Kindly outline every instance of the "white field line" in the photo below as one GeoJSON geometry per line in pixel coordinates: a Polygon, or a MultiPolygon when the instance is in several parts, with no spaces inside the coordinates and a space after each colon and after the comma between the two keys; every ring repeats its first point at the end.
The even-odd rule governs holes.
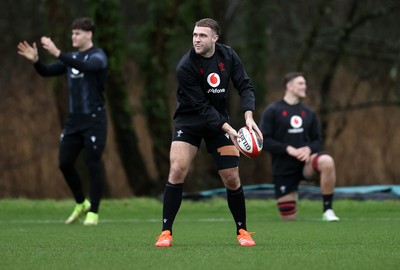
{"type": "MultiPolygon", "coordinates": [[[[0,220],[0,224],[60,224],[64,223],[64,220],[57,219],[39,220],[19,220],[0,220]]],[[[122,223],[157,223],[162,221],[158,218],[156,219],[100,219],[98,223],[113,223],[117,224],[122,223]]],[[[340,222],[353,221],[359,222],[368,221],[400,221],[400,217],[376,217],[368,218],[361,217],[357,218],[341,218],[340,222]]],[[[198,222],[211,223],[232,222],[231,218],[202,218],[198,219],[180,219],[176,222],[198,222]]],[[[297,222],[307,221],[318,222],[322,222],[321,218],[299,218],[297,222]]],[[[275,218],[272,222],[276,222],[275,218]]]]}
{"type": "MultiPolygon", "coordinates": [[[[54,219],[50,219],[48,220],[0,220],[0,224],[51,224],[64,223],[65,220],[54,219]]],[[[99,223],[154,223],[161,222],[161,219],[101,219],[100,218],[99,223]]],[[[209,218],[202,218],[197,220],[191,219],[183,220],[181,219],[180,218],[178,222],[191,222],[195,221],[200,222],[226,222],[231,221],[231,219],[217,218],[219,219],[209,218]]]]}

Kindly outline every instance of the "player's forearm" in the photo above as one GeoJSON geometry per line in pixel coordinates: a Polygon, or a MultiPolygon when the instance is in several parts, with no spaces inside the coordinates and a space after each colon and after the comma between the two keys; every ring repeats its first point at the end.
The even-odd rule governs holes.
{"type": "Polygon", "coordinates": [[[222,126],[222,130],[225,132],[229,133],[229,134],[234,131],[236,132],[229,124],[225,122],[222,126]]]}
{"type": "Polygon", "coordinates": [[[249,110],[245,112],[244,115],[245,120],[247,121],[248,117],[249,118],[253,119],[253,112],[249,110]]]}
{"type": "Polygon", "coordinates": [[[43,64],[42,62],[38,60],[38,61],[34,63],[34,66],[36,70],[40,75],[45,77],[50,76],[55,76],[63,74],[66,72],[66,68],[65,67],[60,61],[56,61],[55,63],[48,65],[43,64]]]}

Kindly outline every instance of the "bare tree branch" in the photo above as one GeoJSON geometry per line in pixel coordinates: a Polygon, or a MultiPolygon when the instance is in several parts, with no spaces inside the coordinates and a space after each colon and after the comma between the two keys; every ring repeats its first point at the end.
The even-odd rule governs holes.
{"type": "Polygon", "coordinates": [[[304,43],[305,45],[302,49],[300,53],[295,66],[296,66],[297,70],[302,70],[305,63],[317,39],[318,34],[320,29],[321,21],[326,15],[326,12],[329,8],[333,1],[329,0],[323,0],[318,7],[318,14],[315,19],[309,32],[305,39],[304,43]]]}

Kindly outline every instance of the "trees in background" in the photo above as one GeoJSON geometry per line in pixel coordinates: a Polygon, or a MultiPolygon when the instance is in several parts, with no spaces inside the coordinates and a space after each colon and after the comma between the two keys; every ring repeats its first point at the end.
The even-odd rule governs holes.
{"type": "MultiPolygon", "coordinates": [[[[40,178],[50,180],[55,164],[44,165],[34,158],[27,161],[21,153],[33,147],[36,154],[46,150],[36,148],[42,145],[26,139],[12,146],[6,143],[13,134],[27,134],[38,131],[28,130],[15,111],[27,111],[26,105],[37,101],[39,93],[20,91],[21,86],[30,84],[30,74],[24,74],[18,83],[17,74],[29,69],[24,61],[16,61],[15,45],[21,40],[37,41],[41,35],[51,35],[58,44],[65,44],[64,50],[70,50],[69,27],[74,17],[91,15],[97,23],[96,38],[100,47],[104,48],[111,60],[106,96],[118,154],[130,188],[136,195],[147,195],[161,192],[167,177],[169,165],[169,149],[176,88],[175,67],[178,60],[191,46],[191,35],[195,21],[204,17],[211,17],[219,21],[222,29],[221,42],[231,45],[239,53],[256,90],[257,103],[256,120],[264,106],[282,95],[281,77],[288,71],[297,70],[305,72],[309,83],[308,103],[319,112],[328,148],[338,159],[338,174],[344,178],[342,184],[361,182],[366,175],[361,159],[352,169],[353,173],[346,171],[349,160],[357,160],[356,153],[348,151],[349,141],[357,135],[354,119],[358,119],[356,124],[365,123],[373,115],[397,112],[399,104],[399,30],[397,24],[400,8],[398,1],[358,0],[344,1],[317,0],[309,1],[247,1],[229,0],[217,1],[203,0],[191,1],[167,0],[155,1],[91,0],[81,1],[45,1],[38,3],[34,12],[20,1],[3,1],[0,5],[0,31],[5,39],[0,48],[3,56],[0,79],[0,120],[12,120],[12,128],[0,127],[0,157],[21,166],[1,165],[0,179],[7,190],[14,189],[13,180],[25,177],[23,169],[26,163],[37,171],[40,178]],[[135,106],[131,105],[133,95],[137,100],[135,106]],[[23,97],[26,102],[11,102],[23,97]],[[144,122],[134,122],[139,115],[144,122]]],[[[394,170],[390,160],[396,155],[380,151],[370,152],[366,150],[380,148],[383,135],[393,151],[400,147],[396,131],[386,132],[389,127],[395,127],[390,118],[383,122],[375,121],[375,137],[363,136],[357,143],[362,155],[370,157],[368,163],[380,165],[368,173],[383,183],[400,177],[400,170],[394,170]]],[[[51,85],[45,85],[38,79],[29,87],[46,89],[51,88],[54,106],[57,115],[55,119],[62,126],[66,111],[66,88],[64,79],[55,80],[51,85]]],[[[201,178],[192,189],[214,186],[213,181],[218,181],[211,160],[200,154],[200,160],[190,172],[190,178],[201,178]]],[[[240,172],[251,183],[268,181],[270,172],[265,156],[253,160],[241,159],[247,169],[240,172]]],[[[238,128],[243,124],[237,96],[232,96],[232,124],[238,128]]],[[[33,122],[41,117],[30,112],[33,122]]],[[[47,126],[43,129],[53,129],[59,127],[47,126]]],[[[37,122],[35,126],[50,124],[37,122]]],[[[368,130],[369,124],[361,128],[368,130]]]]}
{"type": "Polygon", "coordinates": [[[129,102],[130,97],[127,88],[127,84],[124,71],[126,60],[126,47],[124,43],[124,33],[120,13],[121,4],[119,0],[90,0],[88,3],[89,12],[96,23],[96,40],[105,51],[109,58],[109,71],[107,80],[105,93],[107,100],[113,127],[115,132],[115,136],[119,154],[129,185],[135,194],[140,195],[150,194],[155,185],[154,180],[149,177],[149,173],[144,169],[144,159],[139,153],[138,141],[135,129],[140,127],[135,127],[132,120],[133,112],[129,102]]]}

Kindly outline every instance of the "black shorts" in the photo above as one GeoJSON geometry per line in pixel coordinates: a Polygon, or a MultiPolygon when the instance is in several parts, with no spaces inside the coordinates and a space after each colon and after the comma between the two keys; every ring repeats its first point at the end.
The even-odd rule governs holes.
{"type": "Polygon", "coordinates": [[[208,153],[212,155],[215,161],[218,170],[239,167],[239,153],[238,149],[234,145],[227,133],[212,131],[206,132],[208,130],[204,129],[198,132],[193,132],[193,129],[184,127],[180,127],[175,127],[175,129],[172,137],[172,141],[181,141],[186,142],[199,148],[201,144],[202,139],[204,139],[208,153]]]}
{"type": "Polygon", "coordinates": [[[298,190],[298,188],[300,181],[304,180],[304,177],[301,169],[298,172],[290,175],[284,175],[274,176],[273,179],[274,187],[275,191],[275,195],[277,199],[293,192],[298,190]]]}
{"type": "Polygon", "coordinates": [[[105,148],[107,133],[107,121],[106,112],[102,109],[95,113],[87,114],[70,114],[68,115],[64,129],[61,135],[61,141],[68,141],[74,144],[79,144],[83,147],[88,147],[96,149],[101,151],[105,148]]]}

